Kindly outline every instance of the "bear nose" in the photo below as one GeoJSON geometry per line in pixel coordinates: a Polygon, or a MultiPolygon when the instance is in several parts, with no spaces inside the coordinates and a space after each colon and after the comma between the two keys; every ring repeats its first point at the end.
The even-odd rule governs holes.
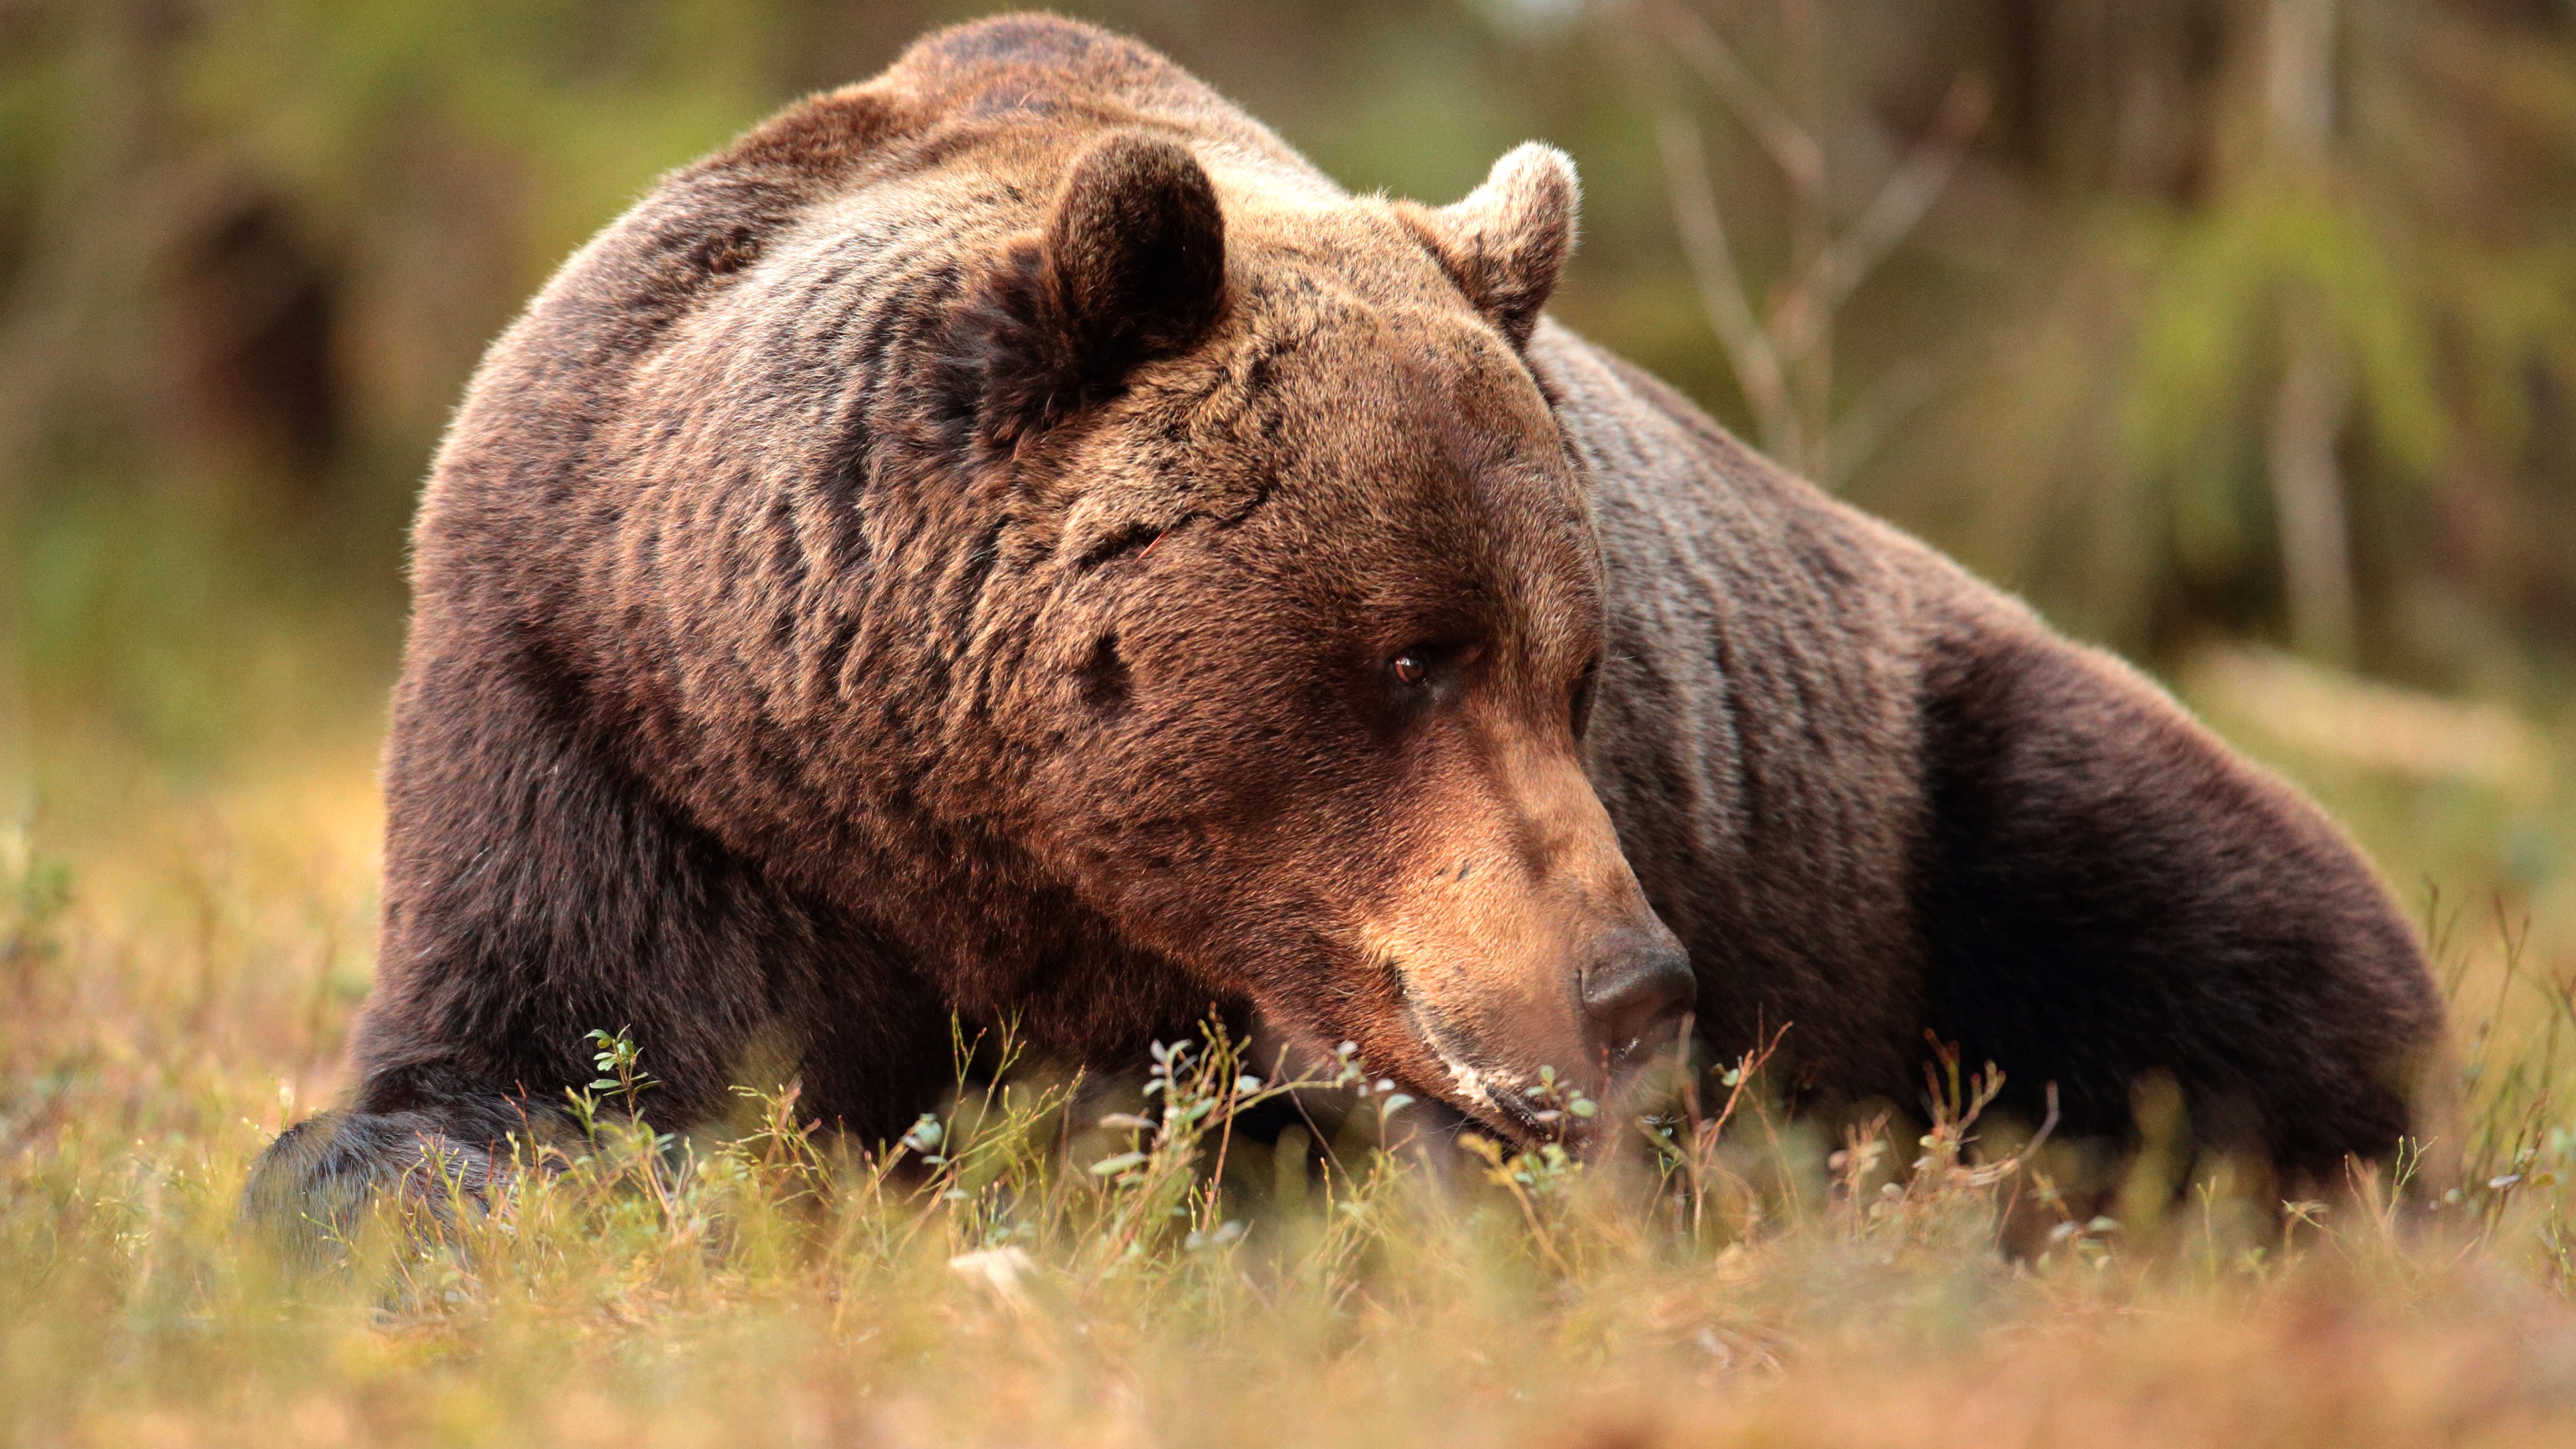
{"type": "Polygon", "coordinates": [[[1616,1060],[1639,1058],[1665,1045],[1696,997],[1696,980],[1682,946],[1665,930],[1629,933],[1598,956],[1581,976],[1581,1000],[1597,1046],[1616,1060]]]}

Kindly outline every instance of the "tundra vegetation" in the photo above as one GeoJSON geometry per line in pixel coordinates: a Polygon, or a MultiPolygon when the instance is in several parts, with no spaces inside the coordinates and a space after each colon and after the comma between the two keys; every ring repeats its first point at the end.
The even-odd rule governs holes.
{"type": "Polygon", "coordinates": [[[2144,1147],[2100,1204],[2050,1199],[2084,1170],[2074,1148],[1977,1115],[1979,1061],[1847,1140],[1781,1114],[1757,1063],[1694,1063],[1695,1101],[1611,1125],[1628,1150],[1585,1166],[1543,1150],[1462,1151],[1442,1188],[1374,1143],[1408,1111],[1352,1062],[1315,1070],[1357,1103],[1344,1126],[1232,1131],[1234,1109],[1282,1086],[1273,1065],[1201,1038],[1094,1083],[1029,1070],[967,1090],[883,1151],[805,1132],[790,1083],[746,1067],[731,1125],[676,1142],[637,1130],[653,1049],[602,1020],[585,1130],[495,1200],[422,1237],[367,1225],[339,1271],[288,1282],[235,1232],[245,1169],[278,1128],[334,1101],[374,934],[375,746],[400,631],[399,531],[421,460],[477,349],[559,257],[647,181],[805,88],[866,74],[949,8],[581,0],[30,4],[0,22],[0,1437],[24,1444],[1248,1444],[2543,1443],[2576,1413],[2576,724],[2568,707],[2575,575],[2576,17],[2537,0],[1543,3],[1092,7],[1230,90],[1350,184],[1456,196],[1511,142],[1547,135],[1585,164],[1588,237],[1559,314],[1691,389],[1740,430],[2154,667],[2215,724],[2345,819],[2418,911],[2455,1016],[2461,1186],[2412,1211],[2390,1175],[2285,1206],[2226,1163],[2190,1159],[2151,1087],[2138,1098],[2144,1147]]]}
{"type": "MultiPolygon", "coordinates": [[[[67,824],[52,838],[6,837],[0,1028],[0,1418],[12,1443],[1144,1443],[1875,1444],[1989,1435],[2033,1442],[2545,1442],[2573,1412],[2576,1002],[2546,964],[2564,921],[2426,901],[2461,1040],[2469,1170],[2459,1192],[2410,1211],[2396,1175],[2362,1175],[2328,1201],[2279,1204],[2230,1163],[2193,1159],[2151,1089],[2140,1096],[2145,1146],[2106,1200],[2079,1206],[2051,1195],[2085,1170],[2076,1151],[1979,1116],[1982,1063],[1955,1063],[1888,1119],[1832,1138],[1779,1112],[1759,1061],[1698,1063],[1690,1096],[1612,1125],[1628,1149],[1594,1162],[1470,1141],[1441,1175],[1376,1144],[1412,1107],[1345,1058],[1306,1070],[1344,1112],[1280,1127],[1282,1075],[1218,1036],[1164,1044],[1129,1076],[1081,1083],[1026,1065],[976,1076],[900,1141],[871,1151],[809,1130],[793,1084],[746,1074],[729,1123],[678,1141],[630,1117],[653,1090],[650,1046],[604,1023],[577,1136],[552,1142],[491,1203],[431,1224],[370,1220],[348,1236],[339,1268],[289,1279],[242,1240],[235,1213],[247,1166],[275,1132],[339,1089],[341,1037],[365,982],[376,808],[364,720],[238,756],[219,784],[97,744],[63,786],[67,824]]],[[[2400,790],[2377,771],[2314,764],[2315,780],[2400,790]]],[[[2390,859],[2421,860],[2426,836],[2383,837],[2390,859]]],[[[1010,1056],[999,1036],[960,1045],[990,1068],[1010,1056]]],[[[1612,1112],[1568,1094],[1568,1116],[1612,1112]]]]}

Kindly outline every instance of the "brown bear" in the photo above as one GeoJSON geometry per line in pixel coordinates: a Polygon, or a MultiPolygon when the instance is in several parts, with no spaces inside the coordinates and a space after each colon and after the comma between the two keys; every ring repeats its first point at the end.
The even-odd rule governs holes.
{"type": "Polygon", "coordinates": [[[877,79],[802,102],[659,187],[570,261],[488,354],[435,464],[416,523],[413,620],[384,763],[389,815],[380,975],[355,1037],[356,1102],[287,1133],[261,1164],[254,1203],[345,1202],[436,1159],[479,1183],[499,1143],[560,1111],[601,1027],[628,1026],[663,1085],[644,1106],[665,1127],[707,1119],[755,1042],[792,1055],[811,1114],[867,1138],[900,1131],[948,1078],[951,1022],[1014,1019],[1038,1050],[1120,1066],[1219,1007],[1321,1042],[1354,1041],[1372,1068],[1496,1133],[1534,1137],[1542,1066],[1600,1093],[1685,1021],[1727,1055],[1784,1023],[1786,1073],[1816,1100],[1917,1095],[1927,1032],[2004,1066],[2028,1116],[2053,1082],[2071,1131],[2123,1132],[2135,1078],[2169,1074],[2204,1139],[2313,1174],[2409,1132],[2409,1075],[2435,1052],[2443,1016],[2414,939],[2360,855],[2313,806],[2230,752],[2127,666],[2057,637],[2020,604],[1750,452],[1675,393],[1540,316],[1575,239],[1576,178],[1560,153],[1522,146],[1463,202],[1438,208],[1344,193],[1264,128],[1154,52],[1083,24],[1015,16],[933,34],[877,79]]]}

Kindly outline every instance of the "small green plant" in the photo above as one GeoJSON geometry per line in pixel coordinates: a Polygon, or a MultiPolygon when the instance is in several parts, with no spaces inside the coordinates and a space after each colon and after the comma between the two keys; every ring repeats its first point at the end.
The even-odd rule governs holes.
{"type": "Polygon", "coordinates": [[[593,1062],[600,1075],[584,1088],[565,1091],[573,1119],[590,1151],[569,1156],[544,1141],[532,1144],[538,1164],[567,1169],[607,1191],[628,1180],[641,1185],[665,1216],[675,1212],[671,1183],[685,1179],[695,1168],[681,1156],[677,1134],[658,1131],[640,1113],[641,1095],[660,1084],[642,1065],[641,1050],[626,1026],[612,1032],[595,1028],[583,1038],[598,1049],[593,1062]],[[621,1111],[623,1120],[601,1121],[602,1094],[621,1111]]]}
{"type": "Polygon", "coordinates": [[[1534,1120],[1549,1128],[1558,1127],[1567,1117],[1587,1121],[1598,1115],[1599,1107],[1578,1085],[1559,1076],[1553,1066],[1543,1064],[1538,1071],[1539,1084],[1527,1094],[1541,1109],[1534,1114],[1534,1120]]]}
{"type": "Polygon", "coordinates": [[[631,1037],[631,1027],[622,1026],[613,1033],[599,1028],[586,1033],[586,1040],[599,1048],[594,1057],[595,1068],[601,1075],[588,1085],[591,1092],[604,1093],[632,1113],[638,1111],[642,1094],[660,1085],[657,1079],[641,1067],[641,1050],[631,1037]]]}

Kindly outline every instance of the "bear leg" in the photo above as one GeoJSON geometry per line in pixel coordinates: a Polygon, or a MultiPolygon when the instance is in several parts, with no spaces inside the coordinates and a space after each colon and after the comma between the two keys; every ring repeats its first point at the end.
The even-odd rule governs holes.
{"type": "Polygon", "coordinates": [[[2419,1085],[2439,1060],[2443,1012],[2415,940],[2362,856],[2309,801],[2233,755],[2169,700],[2115,661],[2029,630],[1992,629],[1961,642],[1927,712],[1924,745],[1931,804],[1918,875],[1932,1030],[2007,1073],[2006,1107],[2036,1122],[2045,1084],[2057,1083],[2070,1134],[2124,1139],[2161,1121],[2220,1153],[2267,1161],[2294,1185],[2340,1182],[2347,1155],[2383,1159],[2439,1127],[2419,1106],[2419,1085]]]}
{"type": "Polygon", "coordinates": [[[484,1207],[488,1191],[532,1148],[571,1132],[562,1111],[480,1086],[450,1071],[414,1069],[387,1073],[370,1081],[353,1109],[324,1112],[282,1132],[254,1165],[241,1205],[243,1226],[293,1270],[343,1264],[372,1207],[387,1194],[410,1232],[434,1238],[454,1226],[459,1211],[484,1207]]]}

